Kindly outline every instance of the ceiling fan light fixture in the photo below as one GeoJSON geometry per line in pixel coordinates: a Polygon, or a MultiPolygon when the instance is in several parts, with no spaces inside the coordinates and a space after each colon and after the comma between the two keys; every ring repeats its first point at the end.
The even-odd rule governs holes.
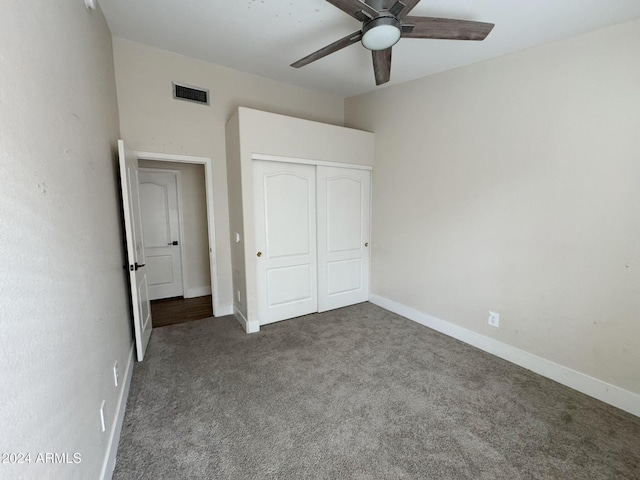
{"type": "Polygon", "coordinates": [[[401,36],[401,24],[395,17],[389,16],[385,16],[375,18],[364,25],[362,31],[363,33],[361,41],[364,47],[372,51],[383,50],[391,47],[397,43],[401,36]]]}

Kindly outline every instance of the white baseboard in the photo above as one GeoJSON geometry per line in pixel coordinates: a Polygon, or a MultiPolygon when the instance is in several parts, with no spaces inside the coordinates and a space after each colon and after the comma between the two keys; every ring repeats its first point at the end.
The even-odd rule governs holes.
{"type": "Polygon", "coordinates": [[[621,388],[512,346],[446,321],[437,318],[381,296],[370,294],[369,301],[378,306],[487,352],[597,399],[632,414],[640,417],[640,395],[621,388]]]}
{"type": "Polygon", "coordinates": [[[249,334],[254,333],[258,333],[260,330],[260,326],[259,322],[255,321],[248,321],[247,324],[246,329],[246,333],[249,334]]]}
{"type": "Polygon", "coordinates": [[[260,331],[260,324],[256,321],[248,321],[245,317],[240,310],[239,311],[234,304],[233,311],[235,317],[242,326],[246,333],[256,333],[260,331]]]}
{"type": "Polygon", "coordinates": [[[189,288],[186,293],[185,298],[192,298],[210,295],[212,294],[212,290],[211,286],[202,286],[204,287],[189,288]]]}
{"type": "Polygon", "coordinates": [[[117,451],[125,415],[126,405],[129,394],[133,370],[135,349],[135,342],[131,348],[127,366],[125,373],[122,391],[116,408],[114,422],[112,427],[107,451],[106,453],[100,478],[103,480],[111,480],[115,467],[117,451]]]}
{"type": "Polygon", "coordinates": [[[234,306],[232,305],[225,305],[223,306],[219,306],[216,312],[217,317],[229,315],[233,315],[234,313],[234,306]]]}

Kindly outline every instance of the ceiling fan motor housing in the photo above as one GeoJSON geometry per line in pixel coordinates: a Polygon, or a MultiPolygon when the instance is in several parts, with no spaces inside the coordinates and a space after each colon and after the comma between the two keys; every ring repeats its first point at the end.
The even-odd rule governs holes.
{"type": "Polygon", "coordinates": [[[389,15],[382,15],[368,21],[363,24],[361,41],[364,47],[370,50],[383,50],[389,48],[398,42],[401,36],[401,22],[395,16],[389,15]]]}

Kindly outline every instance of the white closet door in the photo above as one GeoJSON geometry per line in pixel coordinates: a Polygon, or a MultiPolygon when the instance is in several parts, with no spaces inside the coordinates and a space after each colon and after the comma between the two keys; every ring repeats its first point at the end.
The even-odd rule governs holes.
{"type": "Polygon", "coordinates": [[[254,181],[254,203],[257,268],[258,317],[261,325],[311,313],[317,312],[316,204],[315,166],[263,161],[253,161],[254,181]]]}
{"type": "Polygon", "coordinates": [[[317,166],[318,263],[318,300],[320,312],[366,301],[369,295],[369,243],[370,221],[370,171],[317,166]]]}

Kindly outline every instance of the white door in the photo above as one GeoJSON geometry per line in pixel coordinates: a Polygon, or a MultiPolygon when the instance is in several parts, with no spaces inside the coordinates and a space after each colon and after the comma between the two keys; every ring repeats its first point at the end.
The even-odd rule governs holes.
{"type": "Polygon", "coordinates": [[[148,279],[150,300],[182,296],[184,295],[181,254],[182,242],[180,234],[180,223],[178,199],[178,172],[158,171],[151,169],[140,169],[139,176],[140,201],[147,275],[148,279]]]}
{"type": "Polygon", "coordinates": [[[263,161],[253,161],[254,183],[254,202],[257,266],[258,315],[260,325],[311,313],[317,311],[316,207],[315,166],[263,161]]]}
{"type": "Polygon", "coordinates": [[[318,300],[320,312],[367,301],[369,292],[369,242],[370,220],[370,171],[364,170],[317,166],[318,265],[318,300]]]}
{"type": "Polygon", "coordinates": [[[140,209],[138,171],[138,160],[135,156],[125,150],[123,140],[118,140],[118,147],[123,207],[129,272],[130,276],[130,292],[132,301],[134,326],[138,361],[142,361],[151,334],[152,326],[144,252],[144,245],[140,209]]]}

